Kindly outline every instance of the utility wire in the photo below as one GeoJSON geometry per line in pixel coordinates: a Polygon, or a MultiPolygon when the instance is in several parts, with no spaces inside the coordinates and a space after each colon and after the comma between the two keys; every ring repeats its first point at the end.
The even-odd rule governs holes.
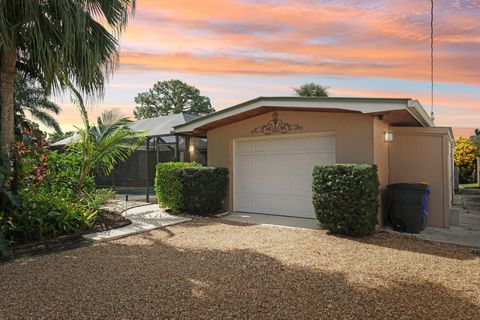
{"type": "Polygon", "coordinates": [[[435,120],[434,111],[434,0],[431,0],[431,9],[430,32],[430,49],[431,71],[431,104],[431,113],[430,115],[432,122],[435,120]]]}

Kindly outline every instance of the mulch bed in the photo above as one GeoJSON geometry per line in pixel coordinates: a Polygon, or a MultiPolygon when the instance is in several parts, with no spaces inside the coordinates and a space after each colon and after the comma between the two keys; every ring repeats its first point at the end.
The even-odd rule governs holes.
{"type": "Polygon", "coordinates": [[[128,225],[132,223],[131,221],[120,214],[116,212],[107,210],[102,210],[96,218],[94,223],[88,233],[106,231],[123,227],[128,225]]]}
{"type": "Polygon", "coordinates": [[[86,243],[85,239],[79,234],[61,235],[54,239],[34,241],[18,244],[12,247],[12,257],[30,256],[52,252],[62,251],[64,250],[73,249],[85,245],[86,243]]]}
{"type": "MultiPolygon", "coordinates": [[[[12,250],[13,257],[31,256],[41,254],[72,249],[82,246],[89,243],[82,236],[81,234],[70,234],[59,236],[54,239],[27,242],[18,244],[13,247],[12,250]]],[[[130,220],[124,217],[118,212],[107,210],[101,210],[94,223],[90,229],[84,233],[89,233],[106,231],[123,227],[132,223],[130,220]]]]}

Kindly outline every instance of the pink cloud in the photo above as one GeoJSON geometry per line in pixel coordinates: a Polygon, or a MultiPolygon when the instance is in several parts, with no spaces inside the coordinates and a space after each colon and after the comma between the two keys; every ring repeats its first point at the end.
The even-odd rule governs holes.
{"type": "MultiPolygon", "coordinates": [[[[196,73],[254,74],[259,75],[302,73],[309,74],[357,75],[418,80],[427,80],[429,76],[429,4],[416,1],[391,1],[388,6],[378,1],[340,1],[335,3],[328,1],[315,5],[310,2],[266,2],[219,0],[193,2],[189,1],[150,1],[140,1],[136,20],[128,28],[123,41],[125,45],[122,63],[141,68],[196,73]]],[[[450,6],[448,2],[439,2],[436,26],[436,80],[479,85],[480,64],[476,63],[476,53],[480,48],[480,21],[467,14],[463,6],[450,6]]],[[[473,7],[476,2],[470,1],[473,7]]]]}

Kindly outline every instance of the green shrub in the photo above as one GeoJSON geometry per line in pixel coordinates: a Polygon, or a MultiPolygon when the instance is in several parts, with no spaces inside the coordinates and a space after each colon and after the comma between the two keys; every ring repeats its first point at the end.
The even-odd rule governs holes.
{"type": "Polygon", "coordinates": [[[106,188],[101,188],[103,189],[97,189],[90,193],[84,193],[83,196],[85,202],[87,207],[91,208],[92,210],[99,211],[102,206],[106,204],[109,200],[111,200],[115,199],[116,193],[114,190],[106,188]]]}
{"type": "Polygon", "coordinates": [[[95,193],[95,182],[93,177],[89,176],[86,178],[81,191],[80,188],[80,168],[82,161],[81,157],[77,153],[66,151],[68,152],[60,153],[56,151],[48,153],[48,161],[46,167],[45,177],[40,185],[46,192],[50,192],[54,197],[76,201],[80,193],[95,193]]]}
{"type": "Polygon", "coordinates": [[[376,166],[363,164],[335,164],[333,165],[315,166],[313,173],[313,183],[312,187],[313,195],[313,203],[317,217],[321,225],[333,233],[342,234],[352,236],[361,236],[370,234],[374,231],[377,220],[377,215],[379,196],[379,184],[376,166]]]}
{"type": "Polygon", "coordinates": [[[228,179],[228,170],[225,168],[203,167],[187,168],[176,170],[175,174],[182,187],[183,203],[183,210],[194,215],[206,216],[218,213],[223,207],[226,194],[228,179]]]}
{"type": "Polygon", "coordinates": [[[175,171],[179,169],[191,167],[199,167],[200,164],[193,162],[167,162],[163,163],[158,163],[156,167],[155,186],[155,190],[158,203],[163,206],[171,209],[173,213],[178,213],[182,210],[183,204],[183,200],[180,181],[178,179],[175,175],[175,171]]]}
{"type": "Polygon", "coordinates": [[[158,202],[163,206],[171,209],[174,214],[185,211],[195,215],[208,215],[216,213],[223,208],[223,203],[226,193],[228,178],[228,170],[224,168],[202,167],[196,163],[167,162],[157,164],[157,173],[155,179],[155,189],[158,202]]]}
{"type": "Polygon", "coordinates": [[[23,189],[20,194],[20,203],[18,207],[7,215],[1,218],[8,223],[5,229],[4,235],[7,241],[11,243],[22,241],[42,240],[56,237],[63,234],[74,233],[78,233],[89,228],[96,216],[97,212],[80,203],[68,202],[45,193],[38,189],[23,189]]]}

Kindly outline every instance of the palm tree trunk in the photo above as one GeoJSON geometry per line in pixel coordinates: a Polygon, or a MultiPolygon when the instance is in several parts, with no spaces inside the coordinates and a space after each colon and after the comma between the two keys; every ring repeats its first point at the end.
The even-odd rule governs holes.
{"type": "Polygon", "coordinates": [[[0,152],[10,154],[10,152],[14,142],[14,97],[13,93],[16,67],[16,52],[7,51],[3,48],[0,48],[0,152]]]}

